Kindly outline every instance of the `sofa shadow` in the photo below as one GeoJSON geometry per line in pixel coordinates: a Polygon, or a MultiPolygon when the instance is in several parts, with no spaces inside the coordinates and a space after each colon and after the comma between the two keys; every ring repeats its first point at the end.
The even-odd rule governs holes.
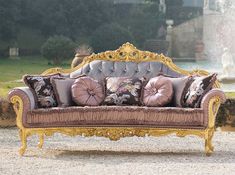
{"type": "MultiPolygon", "coordinates": [[[[177,163],[191,163],[195,159],[198,161],[195,163],[234,163],[235,152],[230,151],[226,151],[214,152],[211,156],[207,156],[203,151],[198,150],[185,152],[186,151],[181,151],[177,152],[177,151],[172,152],[170,151],[150,152],[140,151],[124,151],[102,150],[86,150],[80,151],[80,150],[50,149],[44,149],[39,152],[34,152],[34,154],[29,155],[29,154],[24,157],[34,157],[46,159],[53,159],[66,161],[77,160],[82,160],[88,162],[92,160],[97,160],[97,162],[103,161],[108,159],[112,160],[112,165],[115,161],[119,162],[121,160],[131,162],[142,162],[144,157],[144,161],[150,162],[154,161],[155,163],[159,162],[160,163],[165,163],[163,162],[169,163],[169,161],[177,163]]],[[[105,163],[109,164],[109,161],[105,161],[105,163]]]]}

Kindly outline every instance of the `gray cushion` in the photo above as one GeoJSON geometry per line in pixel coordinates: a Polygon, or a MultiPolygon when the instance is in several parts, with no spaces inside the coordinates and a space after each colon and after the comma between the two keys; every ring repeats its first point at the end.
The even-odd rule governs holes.
{"type": "Polygon", "coordinates": [[[173,87],[173,98],[172,100],[173,106],[178,107],[182,107],[183,103],[183,98],[186,93],[188,87],[191,83],[192,81],[192,77],[190,76],[184,76],[186,77],[172,78],[168,78],[171,80],[173,87]]]}
{"type": "Polygon", "coordinates": [[[58,106],[63,107],[65,107],[73,105],[72,97],[71,92],[71,87],[74,82],[77,79],[65,78],[52,78],[51,80],[56,97],[58,104],[58,106]]]}
{"type": "Polygon", "coordinates": [[[85,74],[95,79],[100,80],[98,81],[103,80],[107,77],[136,77],[138,78],[145,77],[149,79],[156,76],[161,72],[164,74],[169,75],[173,77],[180,77],[184,76],[168,68],[165,64],[158,62],[139,62],[141,63],[133,62],[109,61],[95,60],[75,71],[70,74],[70,77],[73,78],[77,77],[78,75],[85,74]]]}

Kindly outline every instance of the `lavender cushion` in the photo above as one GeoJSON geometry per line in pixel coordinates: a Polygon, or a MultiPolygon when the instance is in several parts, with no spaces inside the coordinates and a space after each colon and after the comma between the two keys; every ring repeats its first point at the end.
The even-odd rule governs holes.
{"type": "Polygon", "coordinates": [[[52,78],[51,81],[56,97],[58,104],[59,107],[65,107],[72,106],[73,104],[71,91],[71,87],[74,82],[77,79],[67,78],[52,78]]]}
{"type": "Polygon", "coordinates": [[[152,78],[151,78],[144,88],[143,93],[143,103],[147,106],[154,106],[158,107],[163,106],[171,102],[173,94],[173,87],[171,82],[168,77],[160,76],[152,78]]]}
{"type": "Polygon", "coordinates": [[[188,88],[192,82],[193,80],[191,76],[186,76],[184,77],[174,78],[170,78],[168,79],[172,82],[173,88],[173,92],[172,105],[176,107],[182,107],[183,105],[183,99],[185,95],[188,88]]]}
{"type": "Polygon", "coordinates": [[[74,104],[73,100],[72,99],[71,87],[77,78],[82,77],[87,75],[80,75],[79,77],[73,78],[65,77],[51,77],[51,81],[58,104],[59,107],[64,107],[73,106],[74,104]]]}
{"type": "Polygon", "coordinates": [[[104,93],[103,86],[97,81],[89,77],[80,77],[74,82],[71,88],[73,101],[79,105],[94,106],[98,106],[104,99],[104,93]]]}

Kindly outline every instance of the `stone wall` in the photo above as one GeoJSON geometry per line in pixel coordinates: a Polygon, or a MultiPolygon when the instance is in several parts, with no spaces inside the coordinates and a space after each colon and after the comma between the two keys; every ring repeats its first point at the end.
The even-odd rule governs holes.
{"type": "Polygon", "coordinates": [[[4,127],[15,126],[16,122],[15,123],[16,117],[16,116],[12,106],[7,100],[3,99],[0,98],[0,127],[4,127]]]}
{"type": "Polygon", "coordinates": [[[195,58],[195,45],[197,42],[198,41],[202,41],[203,37],[203,17],[201,16],[185,22],[177,26],[173,27],[172,36],[172,57],[181,58],[195,58]]]}

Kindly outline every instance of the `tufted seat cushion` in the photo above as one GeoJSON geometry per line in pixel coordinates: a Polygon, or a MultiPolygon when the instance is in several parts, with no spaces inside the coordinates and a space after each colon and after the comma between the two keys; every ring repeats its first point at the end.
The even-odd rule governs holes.
{"type": "Polygon", "coordinates": [[[107,77],[135,77],[140,78],[144,77],[148,79],[149,79],[156,76],[161,72],[167,75],[174,77],[180,77],[184,76],[172,70],[164,64],[159,62],[141,62],[139,63],[135,62],[109,61],[95,60],[75,71],[70,74],[70,78],[75,78],[80,75],[85,74],[91,77],[100,81],[102,81],[107,77]]]}

